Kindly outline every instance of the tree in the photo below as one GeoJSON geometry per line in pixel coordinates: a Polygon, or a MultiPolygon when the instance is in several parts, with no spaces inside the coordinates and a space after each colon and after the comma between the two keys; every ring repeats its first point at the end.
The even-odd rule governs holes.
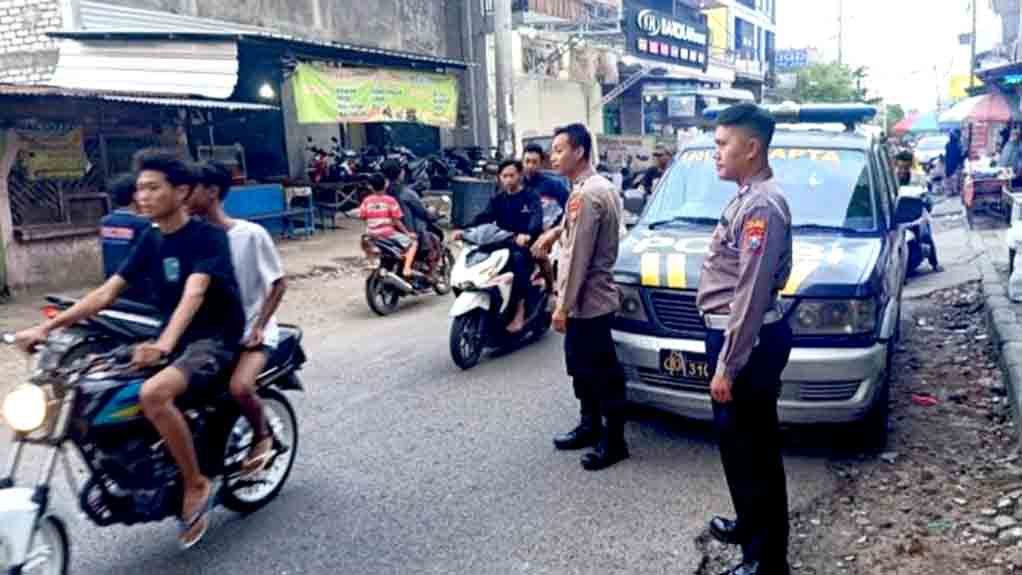
{"type": "Polygon", "coordinates": [[[856,102],[865,102],[876,103],[880,100],[867,98],[867,90],[862,86],[869,73],[865,67],[853,69],[841,63],[833,62],[813,65],[798,71],[794,89],[781,91],[782,99],[789,99],[799,103],[856,102]]]}
{"type": "Polygon", "coordinates": [[[892,104],[887,107],[887,124],[884,128],[888,134],[893,133],[894,126],[904,118],[906,114],[902,106],[898,104],[892,104]]]}

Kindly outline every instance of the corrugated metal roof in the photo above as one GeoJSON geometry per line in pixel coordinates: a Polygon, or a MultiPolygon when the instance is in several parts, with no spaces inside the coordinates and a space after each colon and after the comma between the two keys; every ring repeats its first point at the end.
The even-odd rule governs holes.
{"type": "Polygon", "coordinates": [[[369,47],[340,42],[318,40],[281,33],[272,29],[218,20],[202,18],[159,11],[132,8],[95,1],[80,1],[79,30],[49,33],[52,37],[79,39],[134,37],[146,38],[169,37],[200,39],[243,39],[272,41],[321,50],[328,50],[355,55],[375,56],[406,64],[425,64],[463,69],[469,65],[461,60],[407,52],[369,47]]]}
{"type": "Polygon", "coordinates": [[[46,85],[0,84],[0,97],[61,97],[151,105],[169,107],[180,107],[210,109],[219,109],[237,111],[275,111],[280,109],[276,106],[254,103],[190,98],[165,97],[154,94],[142,94],[138,93],[128,94],[76,89],[46,85]]]}
{"type": "Polygon", "coordinates": [[[226,99],[233,93],[238,77],[238,47],[235,41],[203,42],[171,41],[139,41],[128,44],[122,41],[96,40],[85,42],[64,40],[60,42],[58,62],[49,84],[68,88],[116,92],[138,92],[179,95],[226,99]]]}

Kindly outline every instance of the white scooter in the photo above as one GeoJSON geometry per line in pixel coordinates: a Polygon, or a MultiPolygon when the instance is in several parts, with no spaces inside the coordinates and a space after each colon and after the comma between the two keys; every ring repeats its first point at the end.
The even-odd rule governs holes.
{"type": "Polygon", "coordinates": [[[919,219],[905,225],[906,239],[906,245],[908,249],[908,258],[906,272],[910,274],[914,273],[925,259],[933,263],[936,259],[933,253],[935,247],[932,243],[932,229],[930,213],[932,206],[928,191],[924,186],[902,186],[899,190],[899,196],[914,197],[920,199],[925,206],[919,219]]]}
{"type": "MultiPolygon", "coordinates": [[[[453,361],[462,369],[469,369],[477,364],[485,348],[508,348],[524,341],[540,339],[551,326],[550,299],[552,295],[539,265],[534,266],[525,299],[525,328],[513,334],[505,330],[516,310],[510,309],[509,302],[514,276],[508,267],[512,252],[508,246],[513,234],[501,229],[494,224],[485,224],[466,231],[462,238],[464,245],[452,270],[451,283],[456,299],[451,310],[450,349],[453,361]]],[[[544,206],[544,223],[550,225],[560,216],[561,209],[553,202],[553,207],[544,206]]],[[[556,262],[556,250],[550,254],[551,261],[556,262]]]]}

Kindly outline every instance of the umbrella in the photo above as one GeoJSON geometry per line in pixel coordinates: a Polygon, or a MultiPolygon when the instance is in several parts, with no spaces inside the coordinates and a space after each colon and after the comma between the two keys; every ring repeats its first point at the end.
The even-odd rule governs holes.
{"type": "Polygon", "coordinates": [[[936,112],[929,112],[918,115],[914,118],[909,129],[911,133],[935,132],[940,131],[940,129],[936,112]]]}
{"type": "Polygon", "coordinates": [[[920,114],[917,113],[911,113],[895,124],[893,130],[896,135],[903,135],[909,131],[915,118],[920,114]]]}
{"type": "Polygon", "coordinates": [[[998,92],[979,96],[968,98],[957,104],[949,110],[940,115],[939,120],[941,126],[966,122],[1006,123],[1011,121],[1020,119],[1020,112],[1011,106],[1006,98],[998,92]]]}

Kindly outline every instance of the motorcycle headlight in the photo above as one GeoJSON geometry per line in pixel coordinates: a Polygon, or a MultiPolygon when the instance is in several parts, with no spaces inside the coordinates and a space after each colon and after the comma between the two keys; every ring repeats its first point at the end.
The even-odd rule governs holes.
{"type": "Polygon", "coordinates": [[[620,318],[633,321],[644,322],[648,322],[648,317],[641,296],[640,289],[636,285],[618,284],[618,288],[620,293],[620,308],[617,315],[620,318]]]}
{"type": "Polygon", "coordinates": [[[851,300],[801,300],[788,318],[794,335],[852,335],[873,333],[876,326],[876,302],[871,299],[855,299],[851,300]]]}
{"type": "Polygon", "coordinates": [[[19,384],[5,397],[2,408],[3,417],[16,432],[28,433],[41,427],[45,421],[47,412],[47,397],[45,392],[41,387],[31,384],[19,384]]]}

